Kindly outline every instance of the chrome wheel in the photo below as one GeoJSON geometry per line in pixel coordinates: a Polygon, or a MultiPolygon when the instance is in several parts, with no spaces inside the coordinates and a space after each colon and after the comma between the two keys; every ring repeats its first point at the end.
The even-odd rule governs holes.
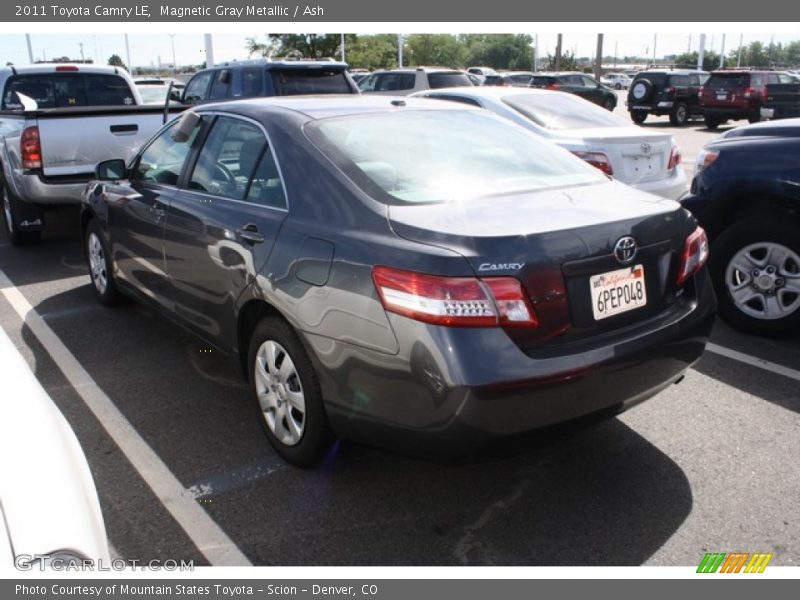
{"type": "Polygon", "coordinates": [[[299,443],[304,433],[306,421],[306,407],[302,384],[293,360],[283,346],[272,340],[265,340],[257,350],[255,360],[255,388],[262,415],[271,433],[282,443],[288,446],[293,446],[299,443]]]}
{"type": "Polygon", "coordinates": [[[87,247],[91,278],[97,290],[101,295],[105,294],[108,284],[108,276],[106,268],[106,258],[102,244],[98,236],[94,232],[90,232],[87,239],[87,247]]]}
{"type": "Polygon", "coordinates": [[[8,233],[13,233],[14,230],[13,225],[13,219],[11,211],[11,207],[7,189],[3,185],[3,210],[5,222],[7,229],[8,233]]]}
{"type": "Polygon", "coordinates": [[[760,242],[745,246],[733,255],[725,270],[725,284],[728,292],[736,307],[745,314],[758,319],[773,320],[784,318],[792,314],[800,308],[800,256],[789,248],[781,244],[773,242],[760,242]]]}

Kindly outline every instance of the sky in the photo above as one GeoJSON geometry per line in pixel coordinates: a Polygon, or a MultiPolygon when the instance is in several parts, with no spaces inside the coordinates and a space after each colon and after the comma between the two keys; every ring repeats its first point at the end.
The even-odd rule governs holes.
{"type": "MultiPolygon", "coordinates": [[[[117,54],[127,63],[124,34],[32,33],[30,37],[35,60],[60,56],[81,58],[81,43],[84,57],[105,64],[112,54],[117,54]]],[[[201,64],[205,59],[203,33],[154,34],[130,33],[128,37],[131,63],[135,66],[156,66],[173,62],[173,38],[177,65],[201,64]]],[[[653,33],[606,33],[604,37],[604,54],[622,57],[627,55],[652,56],[654,40],[653,33]]],[[[246,37],[257,37],[263,41],[267,35],[254,28],[250,32],[242,34],[222,33],[213,36],[215,62],[249,59],[245,46],[246,37]]],[[[655,40],[657,57],[698,49],[700,31],[684,33],[660,33],[655,40]]],[[[25,34],[0,33],[0,65],[10,61],[20,66],[29,62],[25,34]]],[[[595,53],[596,34],[581,32],[571,33],[564,28],[563,49],[579,56],[591,56],[595,53]]],[[[757,40],[767,44],[771,41],[786,43],[800,38],[800,31],[795,35],[784,33],[777,34],[752,32],[743,35],[744,44],[757,40]]],[[[551,26],[546,33],[539,33],[540,57],[555,52],[556,36],[551,26]]],[[[720,51],[724,34],[718,31],[706,37],[706,50],[720,51]]],[[[741,33],[737,31],[725,32],[725,52],[738,46],[741,33]]],[[[519,30],[532,36],[536,35],[537,31],[519,30]]]]}

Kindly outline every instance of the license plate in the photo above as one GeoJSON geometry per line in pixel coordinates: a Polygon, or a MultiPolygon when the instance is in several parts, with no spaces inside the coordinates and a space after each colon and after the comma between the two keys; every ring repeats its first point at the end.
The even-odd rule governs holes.
{"type": "Polygon", "coordinates": [[[727,98],[727,94],[717,94],[716,96],[717,100],[726,100],[727,98]]]}
{"type": "Polygon", "coordinates": [[[590,288],[594,320],[601,320],[625,312],[645,306],[647,302],[644,269],[642,265],[635,265],[621,269],[592,276],[590,280],[590,288]]]}
{"type": "Polygon", "coordinates": [[[634,110],[649,111],[651,107],[647,106],[634,106],[636,105],[629,107],[634,110]]]}

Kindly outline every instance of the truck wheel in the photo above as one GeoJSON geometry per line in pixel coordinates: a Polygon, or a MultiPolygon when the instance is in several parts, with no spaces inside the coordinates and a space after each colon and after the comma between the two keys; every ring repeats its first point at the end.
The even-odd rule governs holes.
{"type": "Polygon", "coordinates": [[[639,124],[643,124],[649,114],[645,111],[633,110],[635,111],[631,111],[631,118],[634,123],[639,124]]]}
{"type": "Polygon", "coordinates": [[[797,234],[797,225],[772,219],[741,221],[721,234],[712,247],[709,265],[719,304],[719,314],[730,325],[745,332],[772,337],[788,337],[800,331],[800,238],[797,234]]]}
{"type": "Polygon", "coordinates": [[[683,102],[679,102],[675,104],[669,116],[670,123],[675,126],[680,126],[685,125],[688,120],[689,116],[687,104],[683,102]]]}
{"type": "Polygon", "coordinates": [[[3,222],[9,241],[15,246],[20,246],[38,243],[41,239],[42,210],[36,205],[25,205],[15,196],[6,183],[3,180],[0,184],[2,188],[3,222]],[[35,221],[39,221],[39,229],[32,230],[22,229],[19,224],[24,221],[35,221]]]}
{"type": "Polygon", "coordinates": [[[302,344],[294,330],[284,321],[277,317],[265,317],[255,328],[249,345],[248,364],[251,392],[260,422],[270,443],[280,456],[292,464],[303,467],[311,466],[318,462],[334,439],[325,412],[318,377],[302,344]]]}
{"type": "Polygon", "coordinates": [[[614,110],[616,106],[616,102],[614,98],[612,97],[608,97],[604,100],[603,104],[603,108],[604,108],[609,111],[613,111],[614,110]]]}
{"type": "Polygon", "coordinates": [[[123,298],[118,289],[113,274],[113,269],[110,252],[103,233],[96,220],[91,220],[87,225],[84,241],[84,249],[90,276],[97,299],[106,306],[114,306],[120,304],[123,298]]]}

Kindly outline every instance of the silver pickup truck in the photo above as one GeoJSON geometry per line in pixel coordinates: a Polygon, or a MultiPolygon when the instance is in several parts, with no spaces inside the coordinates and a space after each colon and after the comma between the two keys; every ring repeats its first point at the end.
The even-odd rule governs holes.
{"type": "MultiPolygon", "coordinates": [[[[15,245],[37,242],[41,237],[44,207],[78,203],[86,182],[93,178],[96,163],[112,157],[129,157],[160,128],[168,114],[160,106],[144,106],[133,82],[125,70],[113,67],[69,64],[44,64],[21,67],[0,67],[0,88],[2,92],[0,110],[0,166],[3,207],[3,222],[11,242],[15,245]]],[[[171,106],[169,112],[181,111],[181,107],[171,106]]]]}

